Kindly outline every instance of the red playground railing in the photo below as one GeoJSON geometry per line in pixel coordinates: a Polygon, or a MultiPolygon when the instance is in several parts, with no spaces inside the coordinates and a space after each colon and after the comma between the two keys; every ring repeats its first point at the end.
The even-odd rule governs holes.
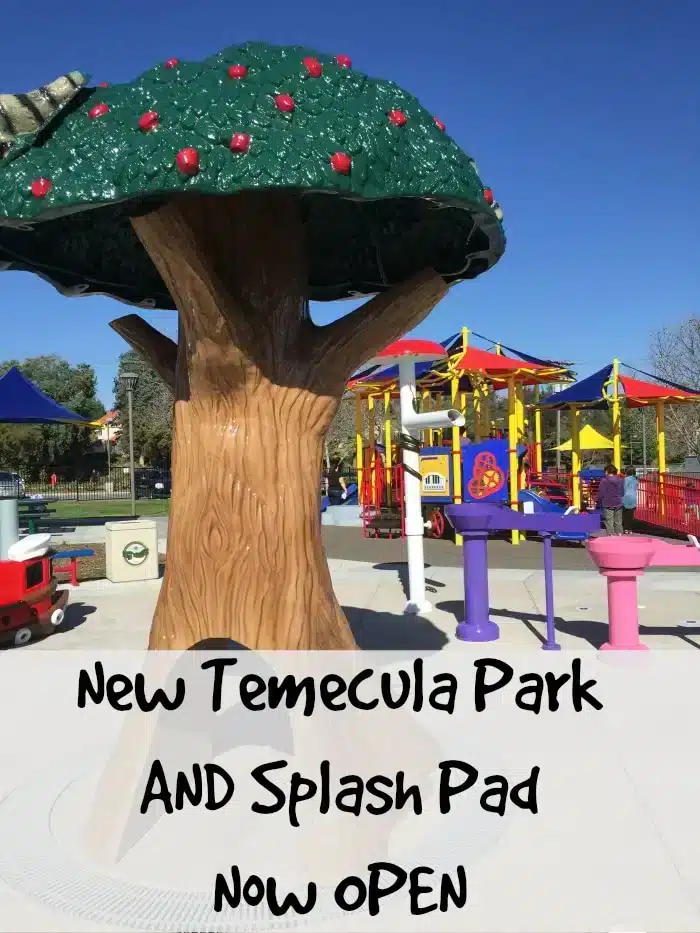
{"type": "MultiPolygon", "coordinates": [[[[551,471],[541,473],[529,472],[527,476],[528,488],[561,506],[566,508],[573,504],[573,477],[571,473],[551,471]]],[[[580,501],[583,508],[593,508],[595,504],[599,480],[579,477],[580,491],[580,501]]]]}
{"type": "MultiPolygon", "coordinates": [[[[650,473],[638,479],[638,500],[635,517],[638,521],[655,527],[660,531],[666,530],[682,535],[692,534],[700,537],[700,476],[674,473],[650,473]]],[[[389,478],[381,456],[376,456],[371,464],[364,468],[360,494],[363,534],[377,536],[382,529],[392,537],[395,533],[404,537],[404,506],[403,469],[400,464],[392,467],[389,478]]],[[[565,508],[571,505],[573,500],[573,478],[571,473],[551,471],[540,473],[528,471],[527,478],[528,488],[565,508]]],[[[579,478],[581,508],[595,508],[599,480],[579,478]]]]}
{"type": "Polygon", "coordinates": [[[638,503],[635,513],[635,518],[642,522],[685,535],[690,534],[700,536],[700,478],[682,474],[652,473],[639,479],[638,494],[638,503]]]}
{"type": "Polygon", "coordinates": [[[403,469],[401,463],[390,468],[390,484],[387,484],[387,470],[381,457],[377,456],[370,465],[364,468],[360,496],[363,535],[377,537],[381,531],[386,531],[391,539],[396,533],[401,537],[405,537],[405,523],[403,469]]]}
{"type": "MultiPolygon", "coordinates": [[[[650,473],[638,479],[638,501],[634,516],[638,521],[683,535],[692,534],[700,536],[700,477],[667,473],[650,473]]],[[[541,474],[529,473],[528,484],[530,489],[563,506],[571,505],[573,498],[573,476],[569,473],[549,471],[541,474]]],[[[581,503],[583,508],[595,507],[599,480],[580,479],[581,503]]]]}

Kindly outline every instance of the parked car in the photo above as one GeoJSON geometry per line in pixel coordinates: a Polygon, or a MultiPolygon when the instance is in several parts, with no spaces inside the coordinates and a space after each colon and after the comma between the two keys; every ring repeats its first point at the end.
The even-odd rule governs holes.
{"type": "Polygon", "coordinates": [[[155,469],[142,469],[135,469],[135,494],[137,499],[142,498],[169,498],[171,495],[171,475],[169,470],[155,469]]]}
{"type": "Polygon", "coordinates": [[[25,487],[22,479],[19,474],[7,471],[0,471],[0,497],[5,498],[23,498],[25,495],[25,487]]]}

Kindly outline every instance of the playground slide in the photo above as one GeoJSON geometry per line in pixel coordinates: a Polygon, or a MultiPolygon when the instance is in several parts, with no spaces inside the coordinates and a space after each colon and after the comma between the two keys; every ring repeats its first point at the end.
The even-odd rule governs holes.
{"type": "MultiPolygon", "coordinates": [[[[523,505],[525,511],[565,514],[566,510],[559,505],[530,490],[521,490],[519,494],[519,500],[523,505]]],[[[587,540],[588,535],[581,533],[560,533],[554,536],[557,540],[582,542],[587,540]]]]}
{"type": "Polygon", "coordinates": [[[361,509],[358,503],[358,489],[356,484],[349,484],[347,498],[339,504],[331,504],[326,496],[322,501],[322,524],[329,525],[362,527],[361,509]]]}
{"type": "MultiPolygon", "coordinates": [[[[353,483],[348,486],[346,499],[339,503],[338,506],[353,505],[358,505],[358,488],[356,484],[353,483]]],[[[330,498],[326,495],[323,495],[321,502],[321,513],[325,512],[330,508],[336,506],[331,506],[330,498]]]]}

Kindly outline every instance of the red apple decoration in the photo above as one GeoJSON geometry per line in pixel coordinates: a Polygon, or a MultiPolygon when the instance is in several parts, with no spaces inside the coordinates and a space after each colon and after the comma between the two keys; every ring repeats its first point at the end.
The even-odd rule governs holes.
{"type": "Polygon", "coordinates": [[[352,60],[346,55],[340,54],[335,57],[336,63],[340,66],[348,69],[352,67],[352,60]]]}
{"type": "Polygon", "coordinates": [[[43,178],[32,180],[30,188],[32,195],[36,198],[43,198],[49,193],[53,186],[51,180],[41,177],[43,178]]]}
{"type": "Polygon", "coordinates": [[[444,123],[438,118],[434,116],[434,121],[436,125],[440,131],[445,131],[446,127],[444,123]]]}
{"type": "Polygon", "coordinates": [[[98,87],[102,88],[106,88],[109,87],[109,83],[107,82],[102,82],[98,84],[98,87]]]}
{"type": "Polygon", "coordinates": [[[249,134],[240,132],[237,132],[232,136],[229,147],[232,152],[240,153],[244,153],[249,150],[251,138],[249,134]]]}
{"type": "Polygon", "coordinates": [[[245,65],[239,64],[234,64],[227,69],[227,73],[230,78],[235,80],[240,79],[246,78],[248,73],[248,69],[245,65]]]}
{"type": "Polygon", "coordinates": [[[279,94],[275,96],[275,104],[280,111],[287,113],[293,112],[295,108],[295,103],[292,97],[286,94],[279,94]]]}
{"type": "Polygon", "coordinates": [[[94,106],[89,110],[88,115],[90,119],[95,119],[103,116],[107,114],[110,109],[107,105],[103,103],[99,103],[94,106]]]}
{"type": "Polygon", "coordinates": [[[179,64],[179,59],[174,57],[165,61],[164,66],[165,68],[170,69],[177,67],[179,64]]]}
{"type": "Polygon", "coordinates": [[[184,175],[193,176],[199,173],[200,167],[199,153],[196,149],[188,147],[183,149],[177,153],[175,160],[177,169],[184,175]]]}
{"type": "Polygon", "coordinates": [[[494,201],[494,196],[492,190],[489,188],[484,188],[483,192],[484,198],[486,202],[489,206],[493,205],[494,201]]]}
{"type": "Polygon", "coordinates": [[[333,170],[340,174],[348,175],[351,171],[352,165],[352,160],[345,152],[336,152],[330,156],[330,163],[333,170]]]}
{"type": "Polygon", "coordinates": [[[322,63],[313,57],[307,57],[303,59],[302,63],[311,77],[317,78],[322,75],[322,63]]]}
{"type": "Polygon", "coordinates": [[[391,110],[388,114],[388,118],[390,122],[394,125],[398,127],[404,126],[407,122],[407,117],[402,111],[398,110],[391,110]]]}
{"type": "Polygon", "coordinates": [[[159,125],[159,114],[154,111],[147,111],[141,115],[138,121],[138,126],[141,131],[146,132],[153,130],[159,125]]]}

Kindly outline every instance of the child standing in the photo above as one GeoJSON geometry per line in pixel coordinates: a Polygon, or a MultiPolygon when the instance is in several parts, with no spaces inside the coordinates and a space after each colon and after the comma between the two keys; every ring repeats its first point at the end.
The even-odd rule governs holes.
{"type": "Polygon", "coordinates": [[[634,516],[637,505],[638,489],[638,482],[635,469],[630,466],[625,471],[622,506],[623,504],[623,530],[625,534],[631,534],[631,530],[634,523],[634,516]]]}

